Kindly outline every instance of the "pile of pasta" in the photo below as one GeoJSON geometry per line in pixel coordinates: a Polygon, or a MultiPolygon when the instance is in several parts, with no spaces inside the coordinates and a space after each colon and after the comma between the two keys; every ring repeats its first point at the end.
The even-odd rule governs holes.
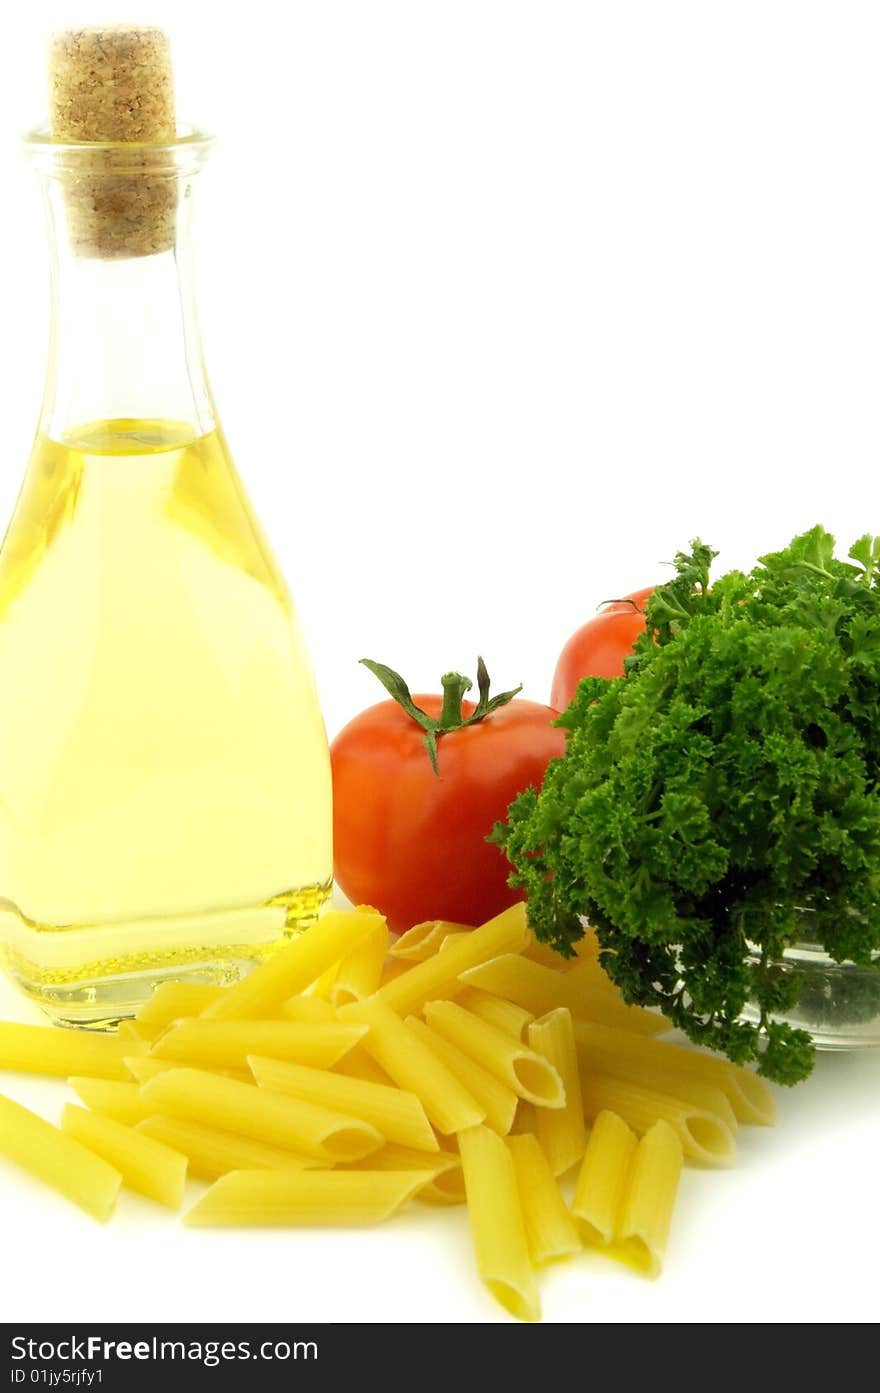
{"type": "Polygon", "coordinates": [[[578,957],[567,963],[533,939],[520,904],[476,929],[435,921],[417,926],[391,944],[384,918],[370,908],[332,912],[230,988],[185,981],[162,983],[134,1019],[109,1036],[0,1022],[0,1067],[66,1077],[83,1105],[65,1104],[59,1128],[0,1095],[0,1150],[99,1219],[109,1218],[122,1185],[174,1210],[182,1206],[187,1175],[212,1183],[185,1215],[187,1225],[355,1225],[383,1222],[414,1198],[437,1206],[467,1203],[478,1272],[494,1296],[519,1319],[540,1318],[536,1269],[589,1245],[653,1276],[662,1265],[683,1158],[711,1167],[732,1163],[738,1123],[772,1124],[773,1098],[758,1076],[714,1056],[657,1039],[669,1023],[653,1012],[626,1006],[598,964],[594,940],[587,934],[578,957]]]}

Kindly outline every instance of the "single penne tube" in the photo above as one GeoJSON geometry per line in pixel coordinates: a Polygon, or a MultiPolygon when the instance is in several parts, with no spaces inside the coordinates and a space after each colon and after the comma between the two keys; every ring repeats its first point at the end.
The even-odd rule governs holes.
{"type": "Polygon", "coordinates": [[[139,1084],[143,1083],[161,1073],[180,1067],[174,1060],[161,1060],[150,1055],[136,1056],[126,1055],[125,1063],[131,1077],[139,1084]]]}
{"type": "Polygon", "coordinates": [[[384,964],[388,954],[390,934],[384,920],[366,939],[340,962],[335,980],[329,994],[329,999],[335,1008],[371,995],[380,987],[384,964]]]}
{"type": "Polygon", "coordinates": [[[419,963],[381,987],[379,994],[385,1004],[403,1016],[417,1013],[427,1001],[438,999],[445,989],[455,986],[457,980],[470,969],[496,955],[518,952],[528,939],[524,905],[517,904],[469,933],[463,933],[454,943],[424,962],[419,963]]]}
{"type": "Polygon", "coordinates": [[[157,1115],[149,1117],[135,1125],[135,1130],[183,1154],[189,1160],[189,1174],[200,1179],[213,1180],[234,1170],[279,1169],[313,1169],[323,1164],[316,1159],[182,1118],[157,1115]]]}
{"type": "Polygon", "coordinates": [[[415,925],[400,936],[390,950],[391,956],[409,962],[424,962],[436,953],[445,939],[450,935],[456,935],[466,932],[473,932],[473,926],[442,920],[434,919],[415,925]]]}
{"type": "Polygon", "coordinates": [[[315,1104],[273,1093],[268,1090],[196,1069],[182,1068],[157,1075],[142,1086],[144,1096],[155,1112],[189,1119],[309,1156],[331,1164],[337,1161],[358,1159],[379,1148],[384,1140],[381,1133],[370,1124],[315,1104]]]}
{"type": "Polygon", "coordinates": [[[568,986],[572,990],[584,988],[590,993],[597,991],[611,995],[618,1003],[622,1002],[619,989],[611,980],[602,967],[597,956],[589,956],[584,958],[576,959],[565,973],[568,986]]]}
{"type": "Polygon", "coordinates": [[[476,988],[464,988],[456,998],[458,1004],[497,1028],[510,1034],[521,1041],[529,1024],[534,1018],[532,1013],[503,998],[476,988]]]}
{"type": "MultiPolygon", "coordinates": [[[[126,1056],[126,1065],[134,1079],[141,1084],[161,1073],[181,1068],[181,1062],[173,1059],[160,1059],[150,1054],[138,1057],[126,1056]]],[[[235,1078],[244,1083],[252,1084],[252,1075],[245,1066],[240,1069],[228,1068],[218,1068],[209,1071],[223,1077],[235,1078]]]]}
{"type": "Polygon", "coordinates": [[[581,1235],[586,1243],[596,1246],[608,1247],[617,1239],[630,1170],[637,1145],[636,1135],[623,1119],[612,1111],[604,1110],[596,1116],[577,1178],[572,1213],[579,1226],[581,1235]]]}
{"type": "Polygon", "coordinates": [[[445,936],[439,946],[438,952],[442,953],[446,951],[456,943],[469,937],[473,930],[464,929],[459,931],[453,932],[445,936]]]}
{"type": "Polygon", "coordinates": [[[188,1161],[185,1155],[150,1137],[99,1113],[84,1110],[72,1104],[65,1104],[62,1114],[62,1131],[73,1138],[119,1171],[126,1187],[168,1208],[179,1209],[183,1199],[188,1161]]]}
{"type": "Polygon", "coordinates": [[[334,1072],[353,1078],[388,1086],[394,1086],[394,1082],[367,1052],[362,1045],[358,1045],[341,1059],[334,1067],[334,1072]]]}
{"type": "Polygon", "coordinates": [[[738,1121],[728,1095],[718,1086],[699,1076],[676,1070],[661,1059],[642,1057],[582,1044],[578,1049],[578,1058],[583,1071],[616,1077],[656,1091],[668,1093],[700,1109],[716,1114],[733,1134],[738,1130],[738,1121]]]}
{"type": "Polygon", "coordinates": [[[9,1098],[0,1095],[0,1154],[47,1184],[102,1223],[112,1214],[123,1180],[119,1171],[68,1135],[9,1098]]]}
{"type": "Polygon", "coordinates": [[[132,1126],[148,1115],[137,1083],[73,1076],[67,1082],[77,1095],[90,1109],[127,1126],[132,1126]]]}
{"type": "Polygon", "coordinates": [[[582,1245],[575,1223],[566,1205],[548,1160],[537,1138],[529,1133],[509,1137],[507,1143],[514,1162],[520,1201],[531,1259],[536,1266],[570,1255],[580,1250],[582,1245]]]}
{"type": "Polygon", "coordinates": [[[384,965],[380,986],[384,986],[410,970],[412,963],[405,960],[395,958],[389,955],[384,965]]]}
{"type": "Polygon", "coordinates": [[[481,1126],[461,1132],[459,1142],[469,1219],[478,1273],[494,1297],[516,1318],[531,1321],[540,1319],[540,1304],[521,1204],[513,1158],[504,1140],[489,1128],[481,1126]]]}
{"type": "Polygon", "coordinates": [[[717,1168],[731,1165],[735,1157],[735,1137],[718,1115],[704,1110],[666,1093],[649,1089],[611,1076],[587,1074],[581,1079],[585,1118],[592,1119],[605,1109],[621,1116],[635,1132],[642,1135],[658,1120],[664,1119],[678,1135],[685,1155],[707,1166],[717,1168]]]}
{"type": "Polygon", "coordinates": [[[671,1030],[671,1023],[661,1015],[639,1007],[628,1007],[616,992],[590,988],[577,979],[571,982],[572,972],[559,972],[515,953],[507,953],[462,972],[461,979],[466,985],[480,988],[511,1001],[538,1016],[560,1007],[567,1007],[574,1017],[597,1021],[644,1035],[655,1035],[671,1030]]]}
{"type": "Polygon", "coordinates": [[[308,994],[318,999],[326,1000],[332,1008],[331,995],[338,973],[339,963],[335,962],[326,969],[321,975],[308,989],[308,994]]]}
{"type": "Polygon", "coordinates": [[[426,1184],[432,1173],[425,1169],[405,1171],[348,1169],[328,1171],[265,1170],[233,1172],[219,1179],[198,1203],[186,1214],[184,1221],[189,1226],[222,1226],[315,1227],[373,1225],[387,1220],[426,1184]]]}
{"type": "Polygon", "coordinates": [[[299,995],[290,998],[283,1003],[278,1011],[278,1016],[288,1020],[303,1023],[310,1023],[335,1021],[335,1008],[328,999],[315,995],[299,995]]]}
{"type": "Polygon", "coordinates": [[[574,1030],[577,1047],[585,1062],[589,1063],[590,1056],[614,1058],[614,1073],[652,1087],[651,1078],[669,1077],[670,1085],[665,1091],[676,1092],[671,1080],[687,1076],[719,1089],[726,1095],[738,1121],[760,1125],[773,1125],[776,1120],[775,1100],[766,1083],[751,1070],[735,1065],[724,1059],[666,1041],[649,1040],[615,1028],[574,1020],[574,1030]]]}
{"type": "Polygon", "coordinates": [[[254,1054],[281,1060],[288,1060],[325,1068],[332,1066],[366,1034],[366,1026],[357,1023],[247,1020],[222,1020],[197,1019],[182,1021],[170,1027],[152,1046],[151,1056],[161,1059],[171,1059],[196,1066],[239,1067],[246,1066],[248,1056],[254,1054]]]}
{"type": "Polygon", "coordinates": [[[511,1135],[537,1134],[537,1109],[530,1103],[520,1099],[513,1125],[511,1129],[511,1135]]]}
{"type": "Polygon", "coordinates": [[[557,972],[566,972],[571,966],[570,960],[565,959],[550,946],[538,940],[530,929],[528,939],[522,955],[530,960],[535,961],[557,972]]]}
{"type": "Polygon", "coordinates": [[[517,1095],[504,1083],[415,1016],[407,1018],[406,1023],[447,1066],[454,1075],[462,1082],[484,1111],[486,1124],[501,1135],[506,1135],[510,1131],[516,1111],[518,1100],[517,1095]]]}
{"type": "Polygon", "coordinates": [[[545,1108],[562,1108],[565,1102],[564,1087],[557,1070],[543,1058],[511,1036],[450,1001],[439,1001],[426,1004],[424,1013],[429,1026],[509,1087],[519,1097],[545,1108]]]}
{"type": "Polygon", "coordinates": [[[680,1138],[662,1118],[652,1126],[641,1139],[635,1151],[622,1208],[615,1255],[651,1277],[657,1277],[661,1270],[681,1173],[683,1156],[680,1138]]]}
{"type": "Polygon", "coordinates": [[[61,1030],[56,1027],[0,1022],[0,1070],[25,1072],[65,1078],[78,1075],[125,1081],[131,1077],[123,1059],[127,1055],[135,1055],[148,1047],[131,1040],[120,1040],[110,1035],[61,1030]]]}
{"type": "Polygon", "coordinates": [[[483,1121],[486,1113],[469,1090],[415,1032],[414,1033],[378,995],[343,1009],[348,1019],[351,1012],[357,1012],[357,1019],[370,1028],[361,1045],[399,1088],[412,1092],[420,1099],[430,1122],[441,1134],[448,1135],[483,1121]]]}
{"type": "Polygon", "coordinates": [[[559,1008],[534,1021],[528,1028],[529,1047],[549,1063],[562,1080],[565,1102],[562,1108],[536,1108],[536,1135],[555,1177],[563,1175],[581,1160],[586,1146],[586,1134],[577,1055],[570,1011],[565,1008],[559,1008]]]}
{"type": "Polygon", "coordinates": [[[257,1084],[274,1092],[322,1105],[344,1114],[359,1118],[375,1126],[387,1141],[398,1143],[418,1151],[437,1152],[439,1145],[420,1101],[415,1094],[392,1086],[374,1083],[282,1061],[252,1056],[247,1060],[257,1084]]]}
{"type": "Polygon", "coordinates": [[[166,981],[157,986],[152,995],[137,1012],[134,1022],[136,1026],[160,1030],[176,1020],[200,1015],[205,1008],[221,998],[226,988],[210,984],[182,981],[166,981]]]}
{"type": "Polygon", "coordinates": [[[140,1026],[135,1020],[122,1020],[116,1028],[116,1040],[126,1040],[135,1042],[135,1046],[145,1042],[149,1043],[155,1036],[157,1032],[147,1026],[140,1026]]]}
{"type": "Polygon", "coordinates": [[[572,944],[575,956],[579,960],[597,958],[601,950],[595,931],[591,926],[584,924],[584,931],[583,936],[572,944]]]}
{"type": "Polygon", "coordinates": [[[380,914],[356,911],[335,911],[331,910],[308,929],[259,965],[247,976],[223,993],[222,997],[207,1006],[202,1015],[216,1020],[255,1019],[272,1014],[284,1001],[311,986],[373,933],[384,920],[380,914]]]}
{"type": "Polygon", "coordinates": [[[363,1161],[354,1163],[352,1168],[361,1169],[404,1171],[424,1170],[426,1175],[425,1184],[418,1191],[415,1198],[422,1202],[446,1206],[465,1203],[463,1175],[460,1156],[454,1152],[442,1151],[431,1153],[416,1151],[394,1144],[389,1144],[363,1161]]]}

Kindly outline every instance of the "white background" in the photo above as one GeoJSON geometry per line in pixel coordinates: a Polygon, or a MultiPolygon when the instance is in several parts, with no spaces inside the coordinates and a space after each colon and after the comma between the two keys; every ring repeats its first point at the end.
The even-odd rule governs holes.
{"type": "MultiPolygon", "coordinates": [[[[330,733],[381,693],[356,659],[368,655],[401,667],[417,690],[483,653],[499,683],[546,701],[557,650],[600,600],[662,577],[661,563],[697,532],[722,549],[722,563],[744,564],[820,519],[847,540],[880,525],[880,13],[872,3],[501,0],[297,0],[229,5],[155,1],[143,18],[167,24],[176,48],[181,117],[218,131],[223,143],[201,191],[199,264],[202,314],[213,384],[238,464],[296,594],[311,644],[330,733]]],[[[563,1321],[833,1321],[876,1319],[880,1057],[823,1057],[813,1081],[785,1097],[777,1132],[744,1131],[734,1172],[686,1174],[665,1277],[652,1286],[592,1256],[552,1272],[545,1283],[545,1318],[563,1321]]],[[[0,1164],[0,1308],[4,1319],[495,1320],[497,1311],[472,1274],[464,1214],[414,1212],[376,1233],[248,1235],[191,1231],[127,1196],[119,1220],[104,1230],[0,1164]]],[[[0,121],[0,511],[9,516],[36,422],[46,349],[45,249],[37,189],[17,150],[18,133],[44,116],[44,38],[57,24],[130,16],[132,6],[32,3],[5,10],[0,121]]],[[[9,1077],[8,1092],[56,1117],[63,1089],[9,1077]]],[[[30,1019],[27,1006],[0,986],[0,1016],[30,1019]]]]}

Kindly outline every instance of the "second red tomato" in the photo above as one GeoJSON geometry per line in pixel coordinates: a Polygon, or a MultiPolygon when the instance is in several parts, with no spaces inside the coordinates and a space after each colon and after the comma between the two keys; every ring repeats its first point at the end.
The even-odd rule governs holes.
{"type": "Polygon", "coordinates": [[[624,662],[638,637],[645,631],[644,607],[654,587],[647,587],[602,607],[596,615],[575,632],[565,645],[558,661],[553,681],[550,704],[555,710],[564,711],[573,699],[582,678],[590,676],[610,678],[624,675],[624,662]]]}

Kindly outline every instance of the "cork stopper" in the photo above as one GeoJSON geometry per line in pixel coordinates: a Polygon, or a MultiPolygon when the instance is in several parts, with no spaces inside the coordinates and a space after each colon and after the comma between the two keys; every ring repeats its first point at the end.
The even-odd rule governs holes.
{"type": "Polygon", "coordinates": [[[164,156],[152,147],[169,144],[177,138],[172,64],[168,38],[159,28],[109,26],[70,29],[55,34],[50,41],[49,62],[50,128],[52,139],[60,143],[101,143],[105,148],[83,153],[76,172],[65,184],[70,238],[74,251],[81,256],[101,258],[139,257],[171,249],[174,242],[177,202],[177,181],[164,156]]]}

